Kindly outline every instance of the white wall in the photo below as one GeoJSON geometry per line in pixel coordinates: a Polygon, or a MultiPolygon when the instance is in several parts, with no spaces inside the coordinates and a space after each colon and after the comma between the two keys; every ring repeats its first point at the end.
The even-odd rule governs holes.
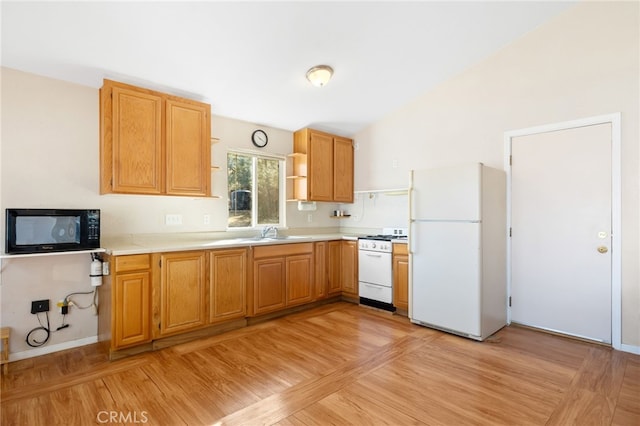
{"type": "Polygon", "coordinates": [[[496,168],[504,169],[504,151],[503,136],[505,131],[617,112],[622,112],[622,269],[623,312],[622,325],[622,343],[640,347],[640,265],[639,162],[639,119],[640,63],[639,3],[634,2],[581,3],[482,62],[355,135],[360,148],[356,157],[356,189],[405,187],[409,170],[472,161],[481,162],[496,168]],[[396,159],[398,168],[392,167],[396,159]]]}

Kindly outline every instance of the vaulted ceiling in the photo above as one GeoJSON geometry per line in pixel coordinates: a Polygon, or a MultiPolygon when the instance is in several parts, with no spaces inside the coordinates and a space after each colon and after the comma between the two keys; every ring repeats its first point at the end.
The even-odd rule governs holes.
{"type": "Polygon", "coordinates": [[[567,9],[576,2],[494,2],[472,1],[353,2],[303,1],[275,2],[151,2],[20,2],[2,1],[2,65],[8,67],[98,88],[105,77],[212,103],[212,113],[287,130],[310,126],[349,136],[483,59],[567,9]],[[320,88],[310,85],[304,76],[308,68],[325,63],[335,69],[334,77],[327,86],[320,88]]]}

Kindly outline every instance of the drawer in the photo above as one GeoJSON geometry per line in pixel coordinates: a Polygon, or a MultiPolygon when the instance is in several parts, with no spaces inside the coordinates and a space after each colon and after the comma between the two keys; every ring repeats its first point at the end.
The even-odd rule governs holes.
{"type": "Polygon", "coordinates": [[[393,255],[408,255],[408,244],[406,243],[393,243],[392,248],[393,246],[393,255]]]}
{"type": "Polygon", "coordinates": [[[253,248],[253,258],[256,259],[270,257],[278,257],[302,254],[313,253],[313,243],[309,242],[310,243],[281,244],[273,245],[257,246],[253,248]]]}
{"type": "Polygon", "coordinates": [[[359,282],[359,296],[370,299],[387,303],[392,303],[392,287],[388,287],[369,283],[363,282],[359,282]]]}
{"type": "Polygon", "coordinates": [[[146,254],[137,255],[117,256],[114,258],[115,268],[115,273],[148,269],[150,268],[150,256],[146,254]]]}

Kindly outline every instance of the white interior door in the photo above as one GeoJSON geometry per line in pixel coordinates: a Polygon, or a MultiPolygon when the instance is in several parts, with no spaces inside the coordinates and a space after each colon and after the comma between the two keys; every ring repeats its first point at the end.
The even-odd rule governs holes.
{"type": "Polygon", "coordinates": [[[611,123],[606,123],[511,138],[512,163],[511,176],[511,295],[512,299],[511,318],[514,322],[604,342],[611,343],[611,279],[612,269],[611,246],[612,215],[611,146],[611,123]]]}

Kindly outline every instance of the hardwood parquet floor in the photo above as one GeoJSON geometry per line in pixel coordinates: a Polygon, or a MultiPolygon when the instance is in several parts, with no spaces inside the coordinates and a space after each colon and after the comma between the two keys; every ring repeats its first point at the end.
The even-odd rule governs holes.
{"type": "Polygon", "coordinates": [[[601,346],[516,327],[505,328],[484,342],[477,342],[411,324],[407,319],[347,303],[335,303],[204,339],[112,362],[93,345],[12,363],[1,385],[1,425],[80,425],[105,424],[194,425],[379,425],[640,425],[640,357],[601,346]]]}

